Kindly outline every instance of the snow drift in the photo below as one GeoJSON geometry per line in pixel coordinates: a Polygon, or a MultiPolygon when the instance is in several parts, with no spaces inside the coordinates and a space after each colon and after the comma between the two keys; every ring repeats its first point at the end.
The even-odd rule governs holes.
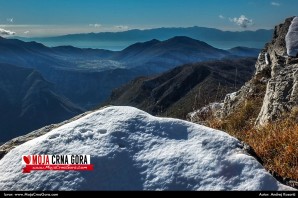
{"type": "Polygon", "coordinates": [[[137,109],[129,107],[109,107],[90,114],[82,118],[53,130],[47,134],[23,144],[10,151],[0,162],[0,190],[285,190],[290,188],[279,183],[252,157],[245,154],[241,149],[240,142],[223,132],[210,129],[202,126],[179,120],[167,118],[157,118],[137,109]],[[28,174],[22,174],[21,156],[30,154],[86,154],[91,155],[91,162],[96,170],[92,172],[76,172],[72,171],[54,172],[32,172],[28,174]]]}
{"type": "Polygon", "coordinates": [[[293,20],[288,32],[286,36],[286,41],[287,53],[289,56],[296,57],[298,54],[298,17],[295,17],[293,20]]]}

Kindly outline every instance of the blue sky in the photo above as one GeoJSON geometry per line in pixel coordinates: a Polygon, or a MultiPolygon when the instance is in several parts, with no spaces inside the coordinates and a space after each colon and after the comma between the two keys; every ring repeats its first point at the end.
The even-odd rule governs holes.
{"type": "Polygon", "coordinates": [[[14,32],[18,35],[36,36],[55,35],[74,33],[89,32],[120,31],[137,28],[143,29],[159,27],[188,27],[193,26],[212,27],[227,30],[234,30],[239,31],[243,30],[268,29],[281,22],[286,18],[290,16],[298,15],[298,0],[0,0],[0,29],[14,32]]]}

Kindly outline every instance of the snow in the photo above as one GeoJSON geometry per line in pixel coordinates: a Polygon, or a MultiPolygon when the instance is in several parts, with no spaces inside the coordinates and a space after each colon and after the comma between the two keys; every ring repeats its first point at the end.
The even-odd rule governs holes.
{"type": "Polygon", "coordinates": [[[269,58],[269,54],[267,53],[265,53],[265,59],[266,65],[269,65],[270,63],[269,58]]]}
{"type": "Polygon", "coordinates": [[[286,36],[286,41],[287,53],[289,56],[296,57],[298,54],[298,17],[295,17],[293,20],[288,32],[286,36]]]}
{"type": "Polygon", "coordinates": [[[109,107],[90,114],[82,118],[53,130],[47,134],[20,145],[12,150],[0,160],[0,190],[287,190],[291,189],[279,183],[252,157],[245,154],[240,148],[240,142],[236,139],[223,132],[211,129],[181,120],[166,118],[157,118],[137,109],[130,107],[109,107]],[[72,171],[50,172],[32,172],[28,174],[22,174],[21,156],[30,154],[86,154],[91,155],[91,162],[94,166],[94,172],[76,172],[72,171]]]}
{"type": "Polygon", "coordinates": [[[258,57],[258,61],[262,56],[262,53],[259,53],[258,57]]]}

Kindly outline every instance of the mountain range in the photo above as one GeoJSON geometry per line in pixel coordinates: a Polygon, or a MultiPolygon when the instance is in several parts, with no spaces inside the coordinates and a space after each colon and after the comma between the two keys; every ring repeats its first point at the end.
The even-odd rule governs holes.
{"type": "MultiPolygon", "coordinates": [[[[114,89],[119,87],[140,76],[147,76],[160,74],[181,65],[226,58],[233,59],[238,59],[243,56],[258,57],[258,49],[239,47],[228,50],[217,49],[204,42],[181,36],[164,41],[154,40],[132,45],[121,51],[115,51],[92,49],[82,49],[70,46],[48,47],[36,42],[26,42],[15,39],[0,38],[0,58],[1,70],[3,77],[0,81],[1,85],[1,95],[0,106],[7,112],[1,120],[2,141],[20,135],[47,125],[62,121],[97,106],[108,99],[114,89]],[[20,78],[14,78],[15,74],[20,78]]],[[[205,73],[199,69],[197,73],[204,79],[209,77],[209,73],[205,73]]],[[[247,79],[243,75],[251,75],[239,69],[239,79],[247,79]]],[[[236,84],[237,88],[244,81],[240,80],[236,84]]],[[[186,81],[192,80],[191,77],[186,77],[186,81]]]]}
{"type": "Polygon", "coordinates": [[[37,38],[19,38],[25,41],[37,41],[49,46],[72,45],[79,47],[88,48],[87,47],[104,49],[108,48],[112,49],[121,50],[127,46],[139,42],[143,42],[155,39],[164,41],[176,36],[183,36],[190,37],[194,39],[204,41],[218,48],[227,49],[237,46],[241,46],[253,48],[262,48],[266,42],[270,41],[273,31],[273,30],[242,31],[236,32],[218,30],[220,29],[193,26],[195,27],[181,28],[159,28],[143,30],[139,30],[137,29],[120,32],[104,32],[98,33],[76,34],[65,35],[61,36],[37,38]]]}
{"type": "Polygon", "coordinates": [[[39,72],[45,79],[53,84],[56,93],[63,95],[79,106],[89,109],[106,100],[110,95],[112,90],[122,85],[139,76],[147,76],[163,72],[183,64],[226,58],[226,57],[247,56],[251,56],[258,57],[257,49],[243,48],[236,50],[228,51],[215,48],[203,42],[186,37],[175,37],[165,41],[152,40],[147,42],[134,44],[121,51],[115,52],[106,50],[86,49],[82,49],[69,46],[63,46],[50,48],[35,42],[25,42],[15,39],[8,39],[0,38],[0,62],[23,67],[32,68],[39,72]]]}

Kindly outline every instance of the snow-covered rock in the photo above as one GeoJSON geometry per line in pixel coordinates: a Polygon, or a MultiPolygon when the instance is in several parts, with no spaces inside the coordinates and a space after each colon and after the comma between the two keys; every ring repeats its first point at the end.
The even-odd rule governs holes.
{"type": "Polygon", "coordinates": [[[223,132],[180,120],[154,117],[140,110],[130,107],[110,107],[95,112],[55,129],[48,133],[25,143],[13,149],[0,160],[0,190],[284,190],[291,189],[277,182],[253,157],[249,156],[242,151],[239,141],[223,132]],[[50,172],[32,172],[28,174],[22,174],[21,156],[30,154],[86,154],[91,155],[91,162],[94,166],[94,172],[76,172],[72,171],[50,172]]]}
{"type": "Polygon", "coordinates": [[[287,53],[289,56],[296,57],[298,54],[298,17],[295,17],[292,22],[292,23],[289,28],[289,30],[286,36],[286,41],[287,53]]]}

